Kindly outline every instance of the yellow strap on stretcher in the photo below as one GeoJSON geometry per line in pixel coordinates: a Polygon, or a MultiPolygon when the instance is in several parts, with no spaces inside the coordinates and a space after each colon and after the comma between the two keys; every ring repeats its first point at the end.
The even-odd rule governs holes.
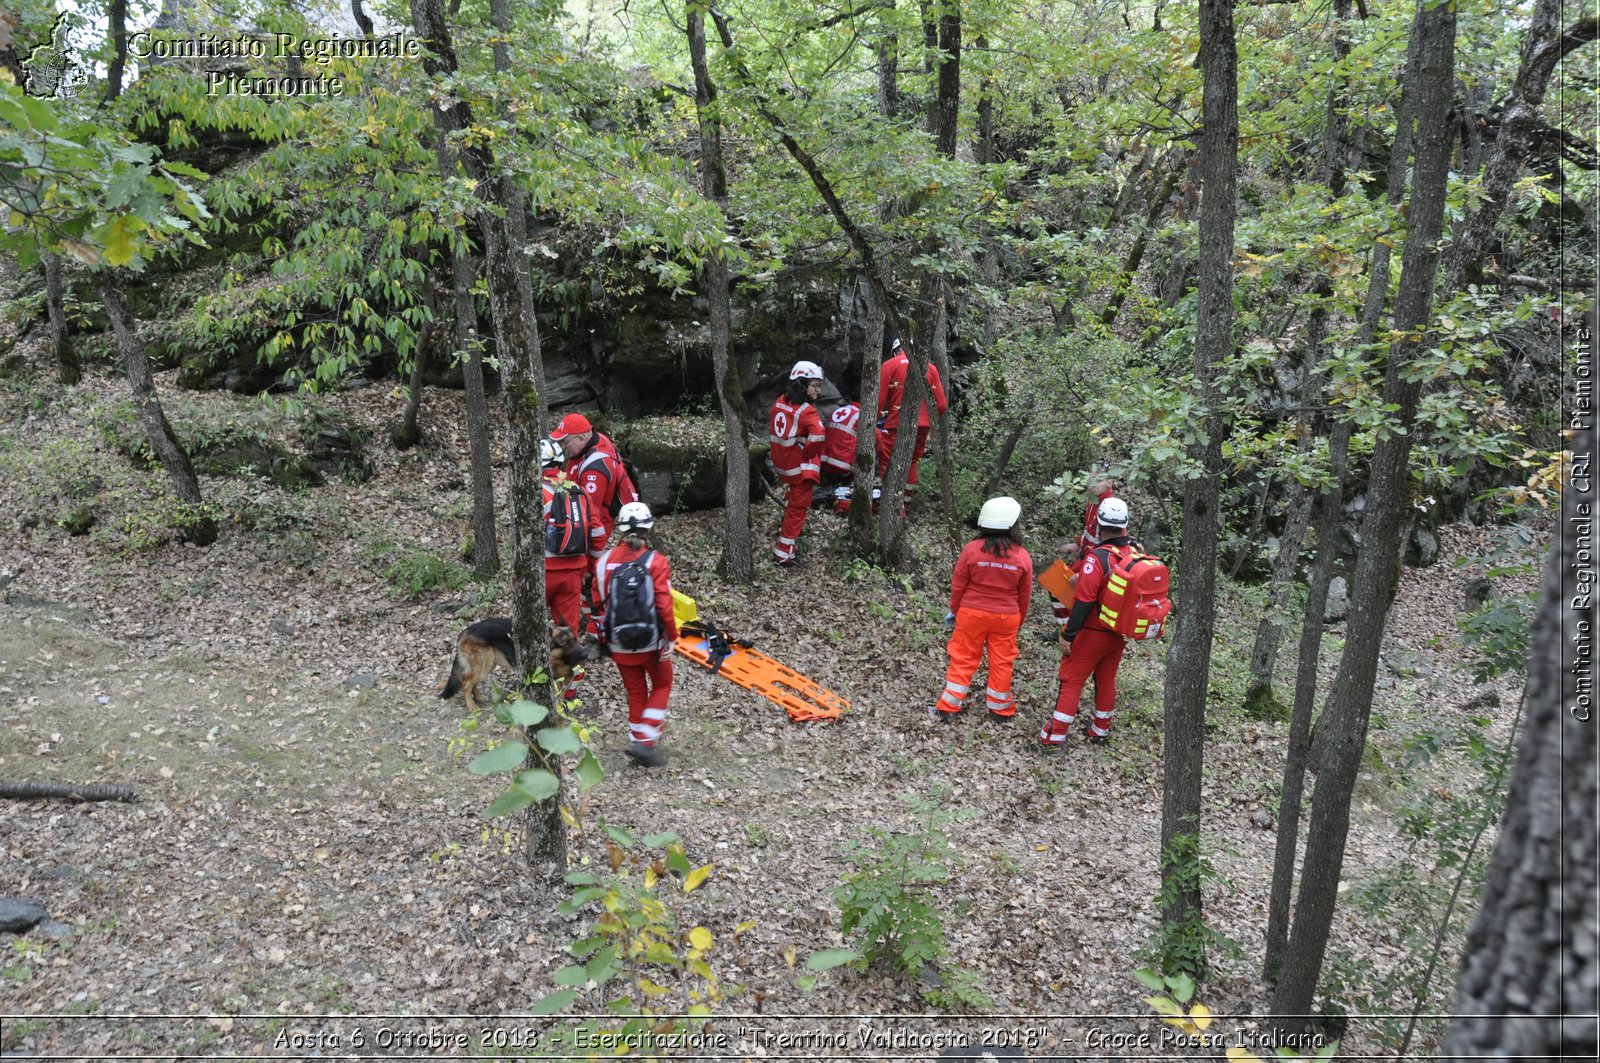
{"type": "MultiPolygon", "coordinates": [[[[791,719],[800,722],[837,719],[851,707],[848,701],[759,651],[730,643],[731,653],[717,666],[712,659],[707,638],[691,635],[680,635],[675,648],[679,654],[784,708],[791,719]]],[[[674,614],[680,628],[698,618],[698,609],[693,599],[673,589],[674,614]]]]}

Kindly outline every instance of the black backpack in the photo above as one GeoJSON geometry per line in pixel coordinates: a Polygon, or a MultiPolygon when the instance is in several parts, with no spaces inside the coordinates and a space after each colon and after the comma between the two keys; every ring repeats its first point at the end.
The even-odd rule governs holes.
{"type": "Polygon", "coordinates": [[[591,509],[584,493],[574,485],[553,487],[549,515],[546,525],[545,555],[553,557],[573,556],[587,554],[592,528],[591,509]]]}
{"type": "Polygon", "coordinates": [[[640,556],[620,565],[612,572],[607,590],[605,623],[608,639],[613,648],[626,652],[640,652],[652,648],[659,641],[659,623],[656,610],[655,593],[650,567],[654,552],[648,550],[640,556]]]}

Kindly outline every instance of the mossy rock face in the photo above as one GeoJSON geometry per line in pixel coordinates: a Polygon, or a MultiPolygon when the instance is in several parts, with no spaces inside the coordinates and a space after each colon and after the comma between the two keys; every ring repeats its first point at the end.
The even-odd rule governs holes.
{"type": "Polygon", "coordinates": [[[349,482],[360,483],[370,478],[373,472],[370,460],[366,455],[366,434],[340,417],[327,413],[323,413],[308,420],[306,443],[310,463],[324,473],[337,476],[349,482]]]}
{"type": "MultiPolygon", "coordinates": [[[[613,437],[630,471],[643,500],[657,513],[715,508],[725,504],[725,463],[722,419],[668,416],[634,421],[618,427],[613,437]]],[[[765,455],[765,446],[751,447],[751,498],[760,497],[760,464],[765,455]]]]}
{"type": "Polygon", "coordinates": [[[292,489],[321,485],[325,479],[310,460],[295,454],[280,444],[253,439],[234,439],[214,444],[195,454],[194,459],[199,470],[210,475],[234,476],[244,474],[264,475],[278,486],[292,489]]]}

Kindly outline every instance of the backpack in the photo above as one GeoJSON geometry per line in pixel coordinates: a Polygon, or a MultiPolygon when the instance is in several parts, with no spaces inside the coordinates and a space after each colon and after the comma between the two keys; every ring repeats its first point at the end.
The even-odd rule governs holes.
{"type": "Polygon", "coordinates": [[[656,610],[655,592],[650,567],[654,554],[653,550],[618,566],[611,574],[607,590],[605,620],[607,638],[613,649],[625,652],[642,652],[655,647],[659,640],[659,623],[656,610]]]}
{"type": "Polygon", "coordinates": [[[544,552],[547,557],[559,557],[583,555],[588,552],[593,525],[592,512],[587,497],[574,485],[552,486],[549,514],[547,519],[544,552]]]}
{"type": "Polygon", "coordinates": [[[1166,621],[1171,611],[1169,569],[1159,558],[1130,545],[1123,549],[1096,549],[1106,569],[1105,582],[1100,592],[1098,617],[1109,629],[1126,638],[1144,640],[1159,638],[1164,633],[1166,621]]]}

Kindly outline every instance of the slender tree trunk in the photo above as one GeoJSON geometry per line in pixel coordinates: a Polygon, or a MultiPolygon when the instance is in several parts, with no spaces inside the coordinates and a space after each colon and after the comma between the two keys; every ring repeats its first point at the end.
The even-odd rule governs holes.
{"type": "Polygon", "coordinates": [[[1282,615],[1288,603],[1314,501],[1310,491],[1298,481],[1291,486],[1287,503],[1285,525],[1269,580],[1266,608],[1259,623],[1250,658],[1248,683],[1244,703],[1246,713],[1254,715],[1264,714],[1282,717],[1272,688],[1284,623],[1282,615]]]}
{"type": "Polygon", "coordinates": [[[1128,293],[1133,287],[1138,268],[1144,256],[1150,235],[1156,231],[1161,216],[1185,168],[1182,157],[1175,161],[1166,178],[1158,183],[1149,202],[1145,223],[1136,236],[1122,264],[1112,293],[1100,315],[1100,324],[1108,329],[1119,313],[1128,293]]]}
{"type": "Polygon", "coordinates": [[[472,291],[476,273],[475,266],[463,251],[452,253],[452,279],[456,344],[459,351],[466,402],[466,427],[469,451],[469,469],[472,494],[473,561],[474,573],[482,579],[495,575],[501,567],[493,481],[489,410],[484,378],[481,340],[478,334],[476,301],[472,291]]]}
{"type": "MultiPolygon", "coordinates": [[[[1452,1022],[1444,1037],[1442,1059],[1592,1059],[1596,1057],[1595,987],[1598,982],[1595,916],[1600,890],[1597,886],[1597,746],[1592,681],[1595,494],[1592,475],[1576,471],[1591,464],[1597,442],[1592,411],[1569,443],[1573,455],[1556,536],[1545,569],[1527,676],[1527,718],[1480,904],[1467,938],[1452,1022]]],[[[1597,320],[1592,309],[1587,319],[1589,357],[1597,320]]]]}
{"type": "Polygon", "coordinates": [[[115,280],[103,273],[98,281],[99,291],[115,336],[138,416],[144,427],[153,452],[166,471],[174,493],[186,510],[178,519],[180,533],[188,541],[204,546],[215,541],[218,533],[215,521],[206,513],[196,473],[188,455],[178,441],[166,418],[155,390],[153,376],[145,347],[137,332],[137,325],[115,280]]]}
{"type": "Polygon", "coordinates": [[[362,0],[350,0],[350,8],[353,19],[356,23],[363,37],[370,39],[374,36],[374,24],[364,9],[362,0]]]}
{"type": "Polygon", "coordinates": [[[1408,462],[1420,383],[1404,379],[1408,363],[1419,354],[1432,309],[1452,139],[1448,116],[1453,88],[1455,7],[1422,0],[1412,32],[1418,35],[1416,153],[1400,284],[1385,377],[1384,402],[1394,406],[1398,431],[1382,436],[1374,449],[1362,533],[1363,549],[1355,569],[1348,636],[1319,728],[1318,744],[1324,754],[1307,835],[1307,854],[1286,961],[1272,1004],[1272,1016],[1281,1027],[1294,1028],[1310,1013],[1331,929],[1348,832],[1350,803],[1364,751],[1382,634],[1397,577],[1398,542],[1408,508],[1408,462]]]}
{"type": "MultiPolygon", "coordinates": [[[[458,153],[466,172],[475,182],[487,208],[479,215],[486,242],[486,270],[508,421],[509,500],[512,529],[512,592],[513,638],[526,680],[548,660],[550,625],[544,594],[544,544],[538,439],[544,434],[545,410],[542,364],[528,268],[520,254],[526,243],[524,199],[497,167],[492,153],[482,145],[463,141],[458,153]]],[[[530,863],[554,870],[566,867],[566,829],[560,813],[562,791],[528,809],[524,847],[530,863]]],[[[451,79],[458,69],[452,38],[440,0],[410,0],[415,31],[429,43],[423,67],[431,79],[451,79]]],[[[472,106],[460,98],[443,101],[432,109],[443,136],[473,126],[472,106]]],[[[561,764],[535,741],[529,741],[532,762],[561,779],[561,764]]],[[[558,693],[553,676],[542,692],[547,704],[554,704],[558,693]]],[[[510,28],[496,25],[503,35],[510,28]]]]}
{"type": "Polygon", "coordinates": [[[406,450],[421,441],[421,432],[418,424],[422,397],[424,374],[438,317],[438,309],[431,272],[425,284],[425,300],[430,315],[419,331],[414,350],[406,403],[400,423],[391,431],[391,441],[397,450],[406,450]]]}
{"type": "MultiPolygon", "coordinates": [[[[753,576],[752,538],[750,525],[748,412],[737,362],[729,356],[731,333],[729,261],[719,249],[706,258],[703,270],[706,296],[710,304],[710,328],[713,366],[724,424],[725,478],[724,543],[719,569],[724,578],[737,583],[749,583],[753,576]]],[[[726,226],[729,199],[721,138],[721,126],[716,87],[710,77],[706,56],[704,13],[707,0],[686,0],[687,34],[695,84],[697,114],[701,140],[700,163],[704,196],[716,204],[726,226]]]]}
{"type": "MultiPolygon", "coordinates": [[[[1181,837],[1199,837],[1205,714],[1212,644],[1210,619],[1214,613],[1221,451],[1226,425],[1215,383],[1215,371],[1232,353],[1234,228],[1237,205],[1237,61],[1232,0],[1200,0],[1200,63],[1203,69],[1202,200],[1200,219],[1200,259],[1194,373],[1207,410],[1204,442],[1196,446],[1201,475],[1185,483],[1182,542],[1175,593],[1181,613],[1167,657],[1168,670],[1164,694],[1164,766],[1161,870],[1171,898],[1161,915],[1167,929],[1202,920],[1198,872],[1174,862],[1181,837]]],[[[1197,844],[1190,858],[1200,858],[1197,844]]]]}
{"type": "Polygon", "coordinates": [[[64,309],[62,263],[59,254],[46,251],[41,256],[45,277],[47,318],[53,356],[57,369],[59,382],[64,386],[76,385],[82,378],[81,362],[77,351],[69,336],[64,309]]]}
{"type": "MultiPolygon", "coordinates": [[[[1299,643],[1296,683],[1282,779],[1263,966],[1264,977],[1275,982],[1281,973],[1287,948],[1305,776],[1311,756],[1312,719],[1315,711],[1325,612],[1338,551],[1352,425],[1346,418],[1334,415],[1329,433],[1329,486],[1316,503],[1315,552],[1299,643]]],[[[1403,82],[1387,180],[1386,201],[1395,217],[1404,198],[1411,142],[1411,118],[1415,102],[1414,79],[1408,76],[1403,82]]],[[[1370,344],[1383,317],[1391,275],[1391,248],[1388,240],[1374,242],[1365,306],[1357,346],[1363,348],[1370,344]]],[[[1330,189],[1343,188],[1345,147],[1333,144],[1324,151],[1330,189]]],[[[1325,128],[1327,136],[1349,136],[1348,121],[1330,119],[1325,128]]],[[[1418,41],[1415,34],[1408,43],[1407,71],[1415,71],[1418,41]]],[[[1341,101],[1348,95],[1344,81],[1330,92],[1330,100],[1341,101]]],[[[1349,20],[1349,0],[1342,0],[1336,8],[1340,20],[1349,20]]],[[[1335,30],[1335,55],[1348,54],[1348,41],[1340,53],[1341,31],[1335,30]]]]}
{"type": "Polygon", "coordinates": [[[126,68],[128,49],[127,17],[128,13],[127,0],[110,0],[107,10],[107,14],[112,45],[112,56],[108,64],[106,88],[103,103],[110,103],[120,96],[126,68]]]}
{"type": "Polygon", "coordinates": [[[866,558],[874,556],[874,524],[870,492],[877,481],[876,430],[875,418],[879,400],[879,373],[885,341],[885,316],[884,309],[869,285],[866,295],[868,310],[864,344],[859,359],[862,388],[860,402],[862,414],[859,420],[853,471],[852,499],[848,517],[852,550],[857,557],[866,558]]]}

